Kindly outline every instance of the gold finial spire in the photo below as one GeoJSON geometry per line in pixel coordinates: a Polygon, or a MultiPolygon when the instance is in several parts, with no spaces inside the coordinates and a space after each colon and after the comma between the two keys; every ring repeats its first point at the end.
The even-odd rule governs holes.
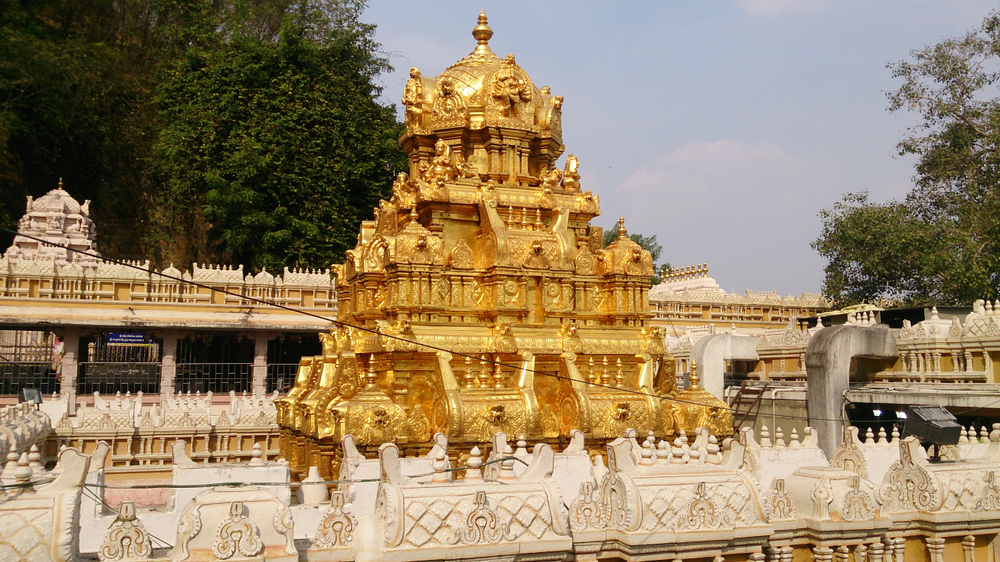
{"type": "Polygon", "coordinates": [[[57,188],[60,190],[64,189],[63,188],[63,179],[60,177],[58,180],[58,184],[57,188]]]}
{"type": "Polygon", "coordinates": [[[494,381],[494,387],[497,389],[501,389],[505,388],[505,375],[502,371],[499,363],[496,363],[495,370],[493,375],[494,381]]]}
{"type": "Polygon", "coordinates": [[[491,52],[488,43],[493,34],[493,30],[488,25],[487,17],[484,10],[482,10],[478,18],[478,24],[472,32],[473,37],[478,41],[478,45],[475,50],[476,53],[491,52]]]}
{"type": "Polygon", "coordinates": [[[690,377],[690,383],[689,388],[695,389],[699,387],[699,377],[697,371],[697,365],[696,361],[692,361],[692,369],[690,377]]]}
{"type": "Polygon", "coordinates": [[[625,220],[623,216],[621,216],[619,222],[618,229],[617,229],[620,238],[627,237],[627,232],[625,228],[625,220]]]}
{"type": "Polygon", "coordinates": [[[419,219],[419,215],[416,208],[416,204],[414,204],[410,211],[409,216],[410,221],[413,222],[417,222],[419,219]]]}
{"type": "Polygon", "coordinates": [[[374,368],[374,362],[370,359],[369,366],[367,372],[365,376],[366,382],[366,390],[379,390],[376,383],[377,379],[377,374],[374,368]]]}
{"type": "Polygon", "coordinates": [[[471,357],[467,355],[465,358],[465,368],[466,370],[464,378],[466,388],[475,388],[476,374],[474,370],[471,357]]]}

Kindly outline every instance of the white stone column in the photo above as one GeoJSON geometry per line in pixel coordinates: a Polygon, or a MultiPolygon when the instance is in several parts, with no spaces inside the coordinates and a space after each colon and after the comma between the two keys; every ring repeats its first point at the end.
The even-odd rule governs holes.
{"type": "Polygon", "coordinates": [[[868,552],[868,558],[870,562],[883,562],[884,552],[884,546],[881,541],[877,541],[871,545],[867,552],[868,552]]]}
{"type": "Polygon", "coordinates": [[[173,396],[175,392],[176,368],[176,355],[179,336],[179,332],[175,330],[165,330],[163,338],[163,342],[161,352],[161,372],[160,391],[161,397],[166,397],[173,396]]]}
{"type": "Polygon", "coordinates": [[[77,392],[77,385],[79,366],[80,331],[78,327],[67,327],[63,333],[63,353],[61,363],[61,373],[60,390],[61,396],[68,397],[69,415],[75,415],[77,392]]]}
{"type": "Polygon", "coordinates": [[[831,562],[833,558],[833,549],[826,547],[818,546],[813,548],[813,558],[815,562],[831,562]]]}
{"type": "MultiPolygon", "coordinates": [[[[945,539],[941,537],[926,537],[926,544],[929,552],[930,562],[944,562],[944,556],[943,556],[945,545],[945,539]]],[[[897,558],[902,559],[902,552],[897,549],[897,558]]]]}
{"type": "Polygon", "coordinates": [[[962,543],[964,554],[965,562],[975,562],[975,536],[969,535],[964,537],[962,543]]]}
{"type": "Polygon", "coordinates": [[[255,339],[254,358],[252,370],[252,388],[254,396],[263,396],[266,392],[267,356],[269,336],[270,334],[266,332],[255,332],[255,339]]]}

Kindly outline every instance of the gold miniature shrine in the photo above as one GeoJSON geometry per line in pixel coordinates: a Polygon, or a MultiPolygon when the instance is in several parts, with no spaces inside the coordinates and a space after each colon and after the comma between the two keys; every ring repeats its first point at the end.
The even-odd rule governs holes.
{"type": "Polygon", "coordinates": [[[487,442],[496,431],[554,442],[579,428],[595,446],[619,436],[629,427],[664,435],[696,429],[685,420],[709,420],[714,435],[732,434],[731,413],[714,397],[701,407],[675,402],[673,362],[667,359],[662,332],[649,326],[648,290],[654,273],[651,255],[628,237],[621,218],[616,240],[604,248],[602,229],[589,224],[600,212],[599,197],[581,189],[578,159],[569,154],[562,170],[554,166],[564,151],[561,128],[562,96],[553,96],[547,86],[538,89],[513,56],[497,57],[487,45],[493,33],[482,13],[473,34],[478,44],[473,52],[432,79],[413,68],[403,94],[407,128],[399,143],[409,157],[410,172],[398,174],[390,201],[381,201],[373,220],[362,223],[357,245],[335,269],[340,321],[348,325],[323,334],[324,356],[302,359],[294,389],[277,404],[283,454],[297,472],[315,464],[329,478],[340,440],[351,433],[359,447],[376,447],[386,440],[417,449],[429,449],[433,433],[444,432],[458,447],[487,442]]]}

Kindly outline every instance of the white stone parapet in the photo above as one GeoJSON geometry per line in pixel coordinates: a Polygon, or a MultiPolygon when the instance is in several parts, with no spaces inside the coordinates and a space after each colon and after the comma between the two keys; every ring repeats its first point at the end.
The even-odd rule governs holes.
{"type": "Polygon", "coordinates": [[[108,472],[136,473],[168,471],[174,457],[170,447],[180,441],[189,443],[189,456],[198,464],[249,461],[253,452],[244,436],[252,436],[262,444],[264,457],[275,458],[279,453],[275,401],[277,394],[258,396],[229,392],[228,401],[219,402],[211,393],[179,394],[175,396],[161,396],[159,404],[144,405],[141,391],[135,396],[118,394],[112,399],[106,399],[95,393],[94,404],[80,407],[74,417],[64,412],[55,427],[53,436],[57,445],[79,446],[105,441],[113,446],[114,452],[108,459],[108,472]]]}
{"type": "Polygon", "coordinates": [[[0,476],[0,480],[7,482],[13,481],[13,472],[21,455],[29,453],[32,447],[38,447],[52,430],[50,418],[32,402],[26,402],[15,405],[0,407],[0,459],[5,459],[4,469],[0,476]]]}
{"type": "Polygon", "coordinates": [[[817,445],[818,436],[810,429],[801,438],[763,431],[758,440],[748,428],[724,447],[701,429],[690,444],[684,435],[671,442],[638,441],[635,429],[607,446],[607,468],[599,454],[591,464],[581,443],[573,442],[561,453],[542,443],[531,449],[519,438],[516,451],[498,434],[490,459],[476,446],[464,466],[452,467],[443,434],[427,457],[405,459],[393,444],[382,445],[377,461],[351,451],[328,502],[293,503],[287,463],[254,457],[250,462],[204,466],[188,459],[183,441],[175,449],[172,497],[166,509],[142,510],[126,499],[115,512],[100,504],[105,485],[103,462],[111,447],[101,442],[91,458],[66,448],[54,473],[60,476],[34,476],[26,456],[17,460],[15,483],[0,495],[0,528],[29,530],[0,534],[0,553],[44,552],[32,560],[68,561],[95,554],[103,560],[215,561],[228,559],[345,562],[349,560],[424,561],[451,559],[491,561],[539,560],[660,559],[761,561],[802,559],[847,560],[850,554],[896,560],[913,548],[927,549],[927,559],[941,561],[943,552],[960,552],[972,561],[1000,527],[1000,492],[995,477],[1000,468],[1000,424],[988,436],[984,430],[965,433],[961,444],[941,450],[946,463],[931,463],[915,439],[880,433],[859,437],[856,428],[848,428],[845,443],[828,463],[817,445]],[[368,479],[374,479],[375,494],[360,492],[368,479]]]}

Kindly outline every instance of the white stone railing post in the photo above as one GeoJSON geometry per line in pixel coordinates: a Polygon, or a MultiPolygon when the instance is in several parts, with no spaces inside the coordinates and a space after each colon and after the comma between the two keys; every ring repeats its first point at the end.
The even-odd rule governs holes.
{"type": "Polygon", "coordinates": [[[160,395],[172,396],[175,390],[176,368],[176,354],[178,339],[178,331],[168,330],[164,334],[161,358],[161,370],[160,395]]]}

